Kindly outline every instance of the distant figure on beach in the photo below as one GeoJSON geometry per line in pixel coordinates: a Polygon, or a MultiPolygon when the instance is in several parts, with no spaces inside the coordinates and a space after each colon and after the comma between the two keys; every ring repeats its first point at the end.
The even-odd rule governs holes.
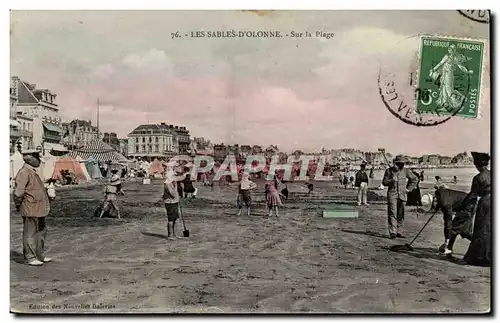
{"type": "Polygon", "coordinates": [[[177,238],[183,238],[180,236],[176,237],[175,232],[175,225],[178,218],[179,220],[179,201],[180,197],[179,192],[177,187],[178,183],[172,179],[175,175],[174,171],[169,171],[166,175],[166,179],[164,183],[163,201],[166,209],[168,223],[167,224],[167,238],[170,240],[174,240],[177,238]]]}
{"type": "Polygon", "coordinates": [[[434,187],[436,190],[440,188],[448,188],[446,184],[442,182],[442,180],[440,176],[435,176],[435,180],[436,180],[434,187]]]}
{"type": "Polygon", "coordinates": [[[194,187],[193,182],[191,179],[191,175],[190,174],[186,174],[185,178],[182,182],[183,186],[184,197],[187,198],[190,193],[191,195],[192,196],[190,197],[195,198],[197,194],[197,189],[194,187]]]}
{"type": "Polygon", "coordinates": [[[401,232],[403,228],[404,217],[406,201],[407,201],[407,193],[416,188],[417,179],[411,170],[404,168],[408,160],[402,155],[397,155],[393,161],[394,165],[386,170],[381,184],[388,187],[387,197],[388,205],[388,222],[390,238],[392,239],[399,238],[404,238],[401,232]]]}
{"type": "Polygon", "coordinates": [[[369,174],[369,178],[372,179],[374,178],[374,166],[370,164],[372,163],[368,163],[370,170],[369,174]]]}
{"type": "Polygon", "coordinates": [[[252,200],[251,197],[251,190],[256,188],[257,186],[255,183],[250,180],[250,175],[244,173],[238,187],[238,196],[237,201],[238,211],[237,215],[241,215],[241,211],[244,205],[247,209],[247,216],[250,216],[250,209],[252,200]]]}
{"type": "Polygon", "coordinates": [[[356,173],[355,185],[358,189],[358,206],[359,206],[363,205],[368,206],[367,200],[368,182],[368,176],[365,171],[366,167],[366,163],[362,163],[360,166],[360,170],[356,173]]]}
{"type": "Polygon", "coordinates": [[[455,185],[458,184],[458,180],[457,176],[454,176],[454,178],[453,182],[455,185]]]}
{"type": "Polygon", "coordinates": [[[117,170],[113,170],[114,174],[112,176],[110,180],[109,185],[106,185],[104,192],[104,196],[105,198],[100,213],[99,218],[102,218],[105,213],[110,211],[111,207],[116,211],[118,220],[122,218],[117,204],[118,200],[118,195],[123,195],[121,183],[120,178],[117,174],[117,170]]]}
{"type": "Polygon", "coordinates": [[[278,211],[278,207],[282,204],[278,190],[278,188],[279,182],[275,179],[276,180],[268,181],[265,186],[265,191],[266,201],[268,209],[268,216],[270,217],[272,216],[272,212],[274,209],[276,217],[279,217],[278,211]]]}
{"type": "Polygon", "coordinates": [[[314,185],[311,183],[306,183],[307,189],[308,187],[308,191],[307,195],[310,196],[310,195],[313,191],[314,189],[314,185]]]}

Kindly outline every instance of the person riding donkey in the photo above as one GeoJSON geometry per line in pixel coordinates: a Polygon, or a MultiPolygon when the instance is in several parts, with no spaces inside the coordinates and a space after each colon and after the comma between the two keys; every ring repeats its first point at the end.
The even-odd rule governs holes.
{"type": "Polygon", "coordinates": [[[106,212],[110,211],[111,206],[117,213],[117,219],[121,219],[120,211],[117,205],[118,195],[124,195],[121,184],[120,177],[116,173],[111,176],[109,185],[106,185],[104,192],[105,199],[103,203],[99,218],[101,218],[106,212]]]}

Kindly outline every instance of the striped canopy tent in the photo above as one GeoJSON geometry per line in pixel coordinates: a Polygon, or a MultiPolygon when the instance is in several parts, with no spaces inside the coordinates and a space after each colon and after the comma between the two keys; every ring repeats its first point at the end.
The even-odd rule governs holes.
{"type": "Polygon", "coordinates": [[[86,179],[87,180],[91,180],[92,178],[89,173],[87,169],[85,164],[85,160],[79,156],[78,156],[74,159],[78,162],[79,162],[83,173],[86,179]]]}
{"type": "Polygon", "coordinates": [[[121,154],[117,152],[109,145],[99,140],[93,140],[86,145],[82,148],[78,149],[70,154],[74,159],[78,156],[85,160],[91,157],[98,162],[104,163],[110,161],[115,164],[120,163],[126,163],[127,159],[121,154]]]}
{"type": "Polygon", "coordinates": [[[92,179],[98,179],[102,178],[102,175],[97,163],[97,162],[93,157],[89,157],[85,162],[85,166],[89,174],[92,179]]]}
{"type": "Polygon", "coordinates": [[[52,178],[62,182],[63,180],[61,170],[67,170],[74,175],[79,182],[83,182],[88,180],[88,178],[85,174],[82,169],[83,165],[75,159],[69,156],[70,155],[66,155],[56,160],[52,178]]]}

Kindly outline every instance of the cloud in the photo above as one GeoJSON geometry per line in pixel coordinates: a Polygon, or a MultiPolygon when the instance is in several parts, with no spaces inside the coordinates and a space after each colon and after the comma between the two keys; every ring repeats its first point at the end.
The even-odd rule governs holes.
{"type": "Polygon", "coordinates": [[[172,64],[164,51],[156,49],[150,49],[150,50],[143,52],[135,54],[130,54],[123,58],[122,63],[124,66],[128,66],[133,68],[144,69],[148,69],[152,68],[159,69],[171,68],[172,64]]]}
{"type": "Polygon", "coordinates": [[[107,79],[115,73],[115,68],[110,64],[104,64],[98,66],[94,68],[90,71],[90,76],[102,79],[107,79]]]}
{"type": "MultiPolygon", "coordinates": [[[[385,147],[389,150],[410,153],[437,150],[448,152],[488,148],[490,139],[490,103],[487,95],[482,95],[483,117],[479,120],[452,120],[439,127],[423,129],[403,123],[389,114],[379,98],[376,80],[381,60],[401,69],[407,68],[414,48],[404,45],[405,39],[420,32],[433,32],[463,36],[488,38],[488,26],[470,23],[454,11],[349,11],[339,12],[317,11],[274,11],[271,18],[243,12],[161,11],[72,11],[63,13],[55,11],[24,11],[11,13],[16,25],[11,41],[11,69],[13,74],[55,92],[64,119],[79,118],[96,120],[97,98],[101,103],[101,129],[125,136],[142,122],[162,122],[188,126],[193,135],[209,138],[216,142],[237,142],[251,144],[277,144],[285,149],[300,149],[311,150],[323,147],[355,147],[366,149],[385,147]],[[317,31],[334,32],[336,36],[329,40],[316,38],[246,39],[209,38],[172,40],[169,33],[178,31],[182,34],[198,30],[222,30],[231,28],[245,30],[309,31],[313,34],[317,31]]],[[[490,93],[486,82],[483,94],[490,93]]]]}

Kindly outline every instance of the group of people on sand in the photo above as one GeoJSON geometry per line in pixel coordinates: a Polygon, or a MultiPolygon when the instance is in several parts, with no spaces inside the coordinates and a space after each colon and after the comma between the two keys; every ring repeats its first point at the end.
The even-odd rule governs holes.
{"type": "MultiPolygon", "coordinates": [[[[487,266],[491,265],[491,215],[490,211],[491,205],[491,175],[488,167],[490,159],[489,154],[476,152],[471,152],[474,164],[479,173],[473,178],[470,192],[465,198],[461,198],[458,206],[453,207],[453,211],[458,212],[468,207],[468,203],[471,199],[475,201],[471,211],[463,213],[466,217],[465,221],[470,221],[470,225],[465,225],[472,228],[471,241],[464,259],[468,264],[474,265],[487,266]]],[[[402,234],[406,204],[408,197],[408,193],[415,189],[418,183],[419,179],[413,171],[404,166],[408,162],[403,155],[399,155],[393,160],[394,165],[386,170],[382,181],[383,185],[388,187],[387,197],[388,209],[388,221],[390,239],[402,238],[406,237],[402,234]]],[[[445,243],[439,247],[438,251],[445,255],[451,255],[456,235],[450,240],[452,226],[445,223],[445,243]]],[[[435,187],[437,191],[447,189],[436,177],[438,183],[435,187]]],[[[464,219],[455,215],[454,221],[463,223],[464,219]]]]}
{"type": "MultiPolygon", "coordinates": [[[[279,178],[278,173],[275,173],[273,180],[268,180],[265,184],[265,192],[264,190],[266,207],[268,211],[267,215],[271,217],[274,211],[274,216],[279,217],[278,207],[282,205],[281,197],[288,197],[283,192],[288,190],[285,187],[282,192],[279,189],[282,183],[279,178]]],[[[257,188],[257,186],[251,179],[249,174],[243,173],[242,178],[238,186],[238,192],[237,203],[238,211],[237,215],[241,215],[242,208],[246,206],[247,212],[247,216],[250,216],[252,200],[251,191],[257,188]]]]}
{"type": "MultiPolygon", "coordinates": [[[[45,218],[50,210],[50,202],[56,196],[53,185],[45,185],[36,172],[36,168],[40,166],[40,152],[36,150],[23,152],[23,158],[25,163],[16,176],[13,194],[15,207],[23,219],[23,253],[28,265],[40,266],[52,260],[44,254],[46,231],[45,218]]],[[[462,223],[469,221],[471,230],[469,247],[463,259],[470,265],[490,266],[492,261],[491,230],[491,176],[489,168],[490,156],[485,153],[471,152],[478,173],[473,179],[470,193],[462,199],[460,205],[452,209],[457,212],[470,207],[470,200],[475,202],[470,212],[465,212],[465,219],[457,214],[449,226],[450,219],[445,219],[445,243],[438,248],[443,255],[451,255],[456,236],[450,233],[458,222],[462,223]]],[[[402,154],[393,159],[393,165],[385,171],[382,182],[387,188],[387,214],[389,235],[391,239],[404,238],[403,231],[404,217],[409,193],[418,186],[419,175],[405,166],[408,162],[402,154]]],[[[187,175],[180,183],[174,180],[174,174],[167,173],[163,193],[163,201],[167,215],[167,230],[169,239],[176,239],[175,225],[182,211],[179,204],[180,197],[196,196],[197,189],[193,185],[191,178],[187,175]]],[[[101,218],[106,211],[114,209],[120,219],[120,212],[116,202],[119,195],[123,194],[120,178],[117,171],[112,171],[112,175],[104,191],[104,200],[99,214],[101,218]]],[[[269,216],[279,216],[278,208],[282,205],[282,198],[287,196],[279,189],[282,184],[277,172],[273,179],[266,182],[264,193],[269,216]]],[[[245,206],[249,217],[252,203],[251,191],[256,189],[257,185],[252,181],[249,175],[244,173],[238,187],[238,215],[245,206]]],[[[362,165],[356,176],[355,183],[358,188],[358,203],[367,205],[366,193],[369,175],[366,174],[366,165],[362,165]]],[[[437,191],[447,190],[443,186],[436,185],[437,191]]]]}

